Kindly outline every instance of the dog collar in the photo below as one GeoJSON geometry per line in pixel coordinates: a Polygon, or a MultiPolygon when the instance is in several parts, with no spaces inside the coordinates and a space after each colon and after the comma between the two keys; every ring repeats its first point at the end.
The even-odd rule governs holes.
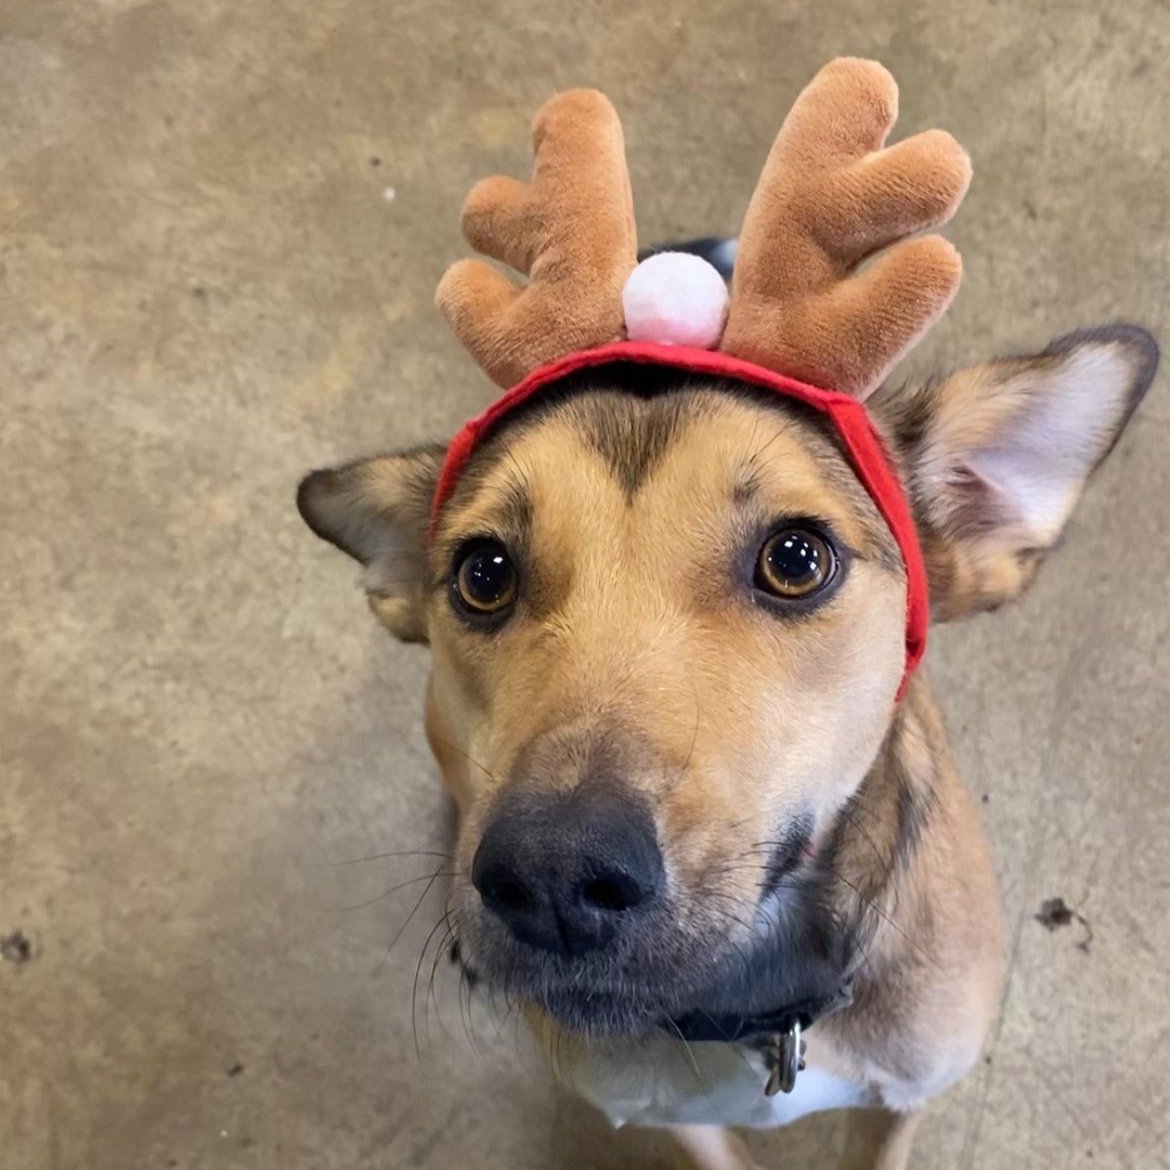
{"type": "Polygon", "coordinates": [[[794,1025],[806,1031],[818,1020],[828,1016],[849,1005],[853,999],[852,979],[846,978],[837,988],[826,994],[815,995],[765,1012],[752,1014],[695,1012],[670,1020],[669,1029],[689,1042],[730,1042],[757,1043],[791,1030],[794,1025]]]}
{"type": "Polygon", "coordinates": [[[762,1051],[769,1074],[764,1091],[769,1098],[779,1092],[790,1093],[795,1087],[797,1074],[804,1069],[805,1044],[801,1036],[817,1021],[835,1013],[853,1003],[852,980],[846,980],[833,993],[808,998],[768,1012],[754,1015],[696,1012],[670,1021],[667,1026],[670,1032],[687,1043],[716,1042],[745,1044],[762,1051]]]}
{"type": "Polygon", "coordinates": [[[502,395],[488,409],[465,424],[448,447],[435,490],[431,514],[431,535],[436,531],[444,507],[478,446],[518,409],[571,374],[588,369],[626,363],[663,367],[689,373],[728,378],[799,402],[819,413],[832,427],[854,471],[884,519],[899,548],[906,572],[905,667],[897,698],[903,697],[911,676],[925,653],[929,615],[928,584],[916,526],[899,476],[883,440],[862,402],[842,393],[810,385],[719,351],[644,341],[621,341],[577,352],[540,367],[502,395]]]}

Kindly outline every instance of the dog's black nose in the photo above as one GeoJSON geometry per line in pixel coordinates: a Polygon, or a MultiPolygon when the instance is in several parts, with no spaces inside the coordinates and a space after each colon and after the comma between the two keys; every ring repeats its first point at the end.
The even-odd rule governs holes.
{"type": "Polygon", "coordinates": [[[572,957],[606,946],[653,904],[664,884],[663,863],[650,814],[634,797],[588,784],[567,793],[514,792],[507,795],[496,810],[475,854],[471,878],[486,907],[501,919],[516,938],[535,947],[572,957]]]}

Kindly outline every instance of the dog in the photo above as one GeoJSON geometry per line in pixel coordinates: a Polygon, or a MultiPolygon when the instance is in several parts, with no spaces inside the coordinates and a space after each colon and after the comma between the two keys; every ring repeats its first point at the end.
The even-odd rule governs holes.
{"type": "MultiPolygon", "coordinates": [[[[902,1170],[925,1106],[975,1065],[998,1009],[1005,967],[998,897],[977,809],[955,771],[928,677],[906,671],[907,568],[891,529],[836,439],[808,408],[722,376],[622,363],[577,369],[525,405],[475,447],[435,521],[446,446],[428,445],[309,474],[297,499],[309,528],[360,562],[371,610],[395,638],[431,647],[425,733],[459,815],[450,909],[462,965],[480,984],[522,1005],[561,1077],[618,1123],[670,1127],[687,1162],[704,1170],[742,1170],[754,1164],[731,1127],[780,1126],[817,1109],[851,1110],[842,1170],[902,1170]]],[[[1156,373],[1158,345],[1141,327],[1114,324],[1068,333],[1035,355],[1001,359],[918,384],[883,383],[866,401],[912,510],[935,623],[995,609],[1023,594],[1060,538],[1085,484],[1115,443],[1156,373]]]]}

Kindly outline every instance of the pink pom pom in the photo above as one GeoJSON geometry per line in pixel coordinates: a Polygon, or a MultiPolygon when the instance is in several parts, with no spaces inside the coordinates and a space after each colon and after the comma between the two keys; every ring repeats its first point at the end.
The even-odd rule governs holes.
{"type": "Polygon", "coordinates": [[[729,298],[725,283],[715,268],[700,257],[685,253],[664,252],[653,255],[639,264],[628,278],[622,294],[627,335],[630,340],[709,348],[717,347],[727,317],[729,298]]]}

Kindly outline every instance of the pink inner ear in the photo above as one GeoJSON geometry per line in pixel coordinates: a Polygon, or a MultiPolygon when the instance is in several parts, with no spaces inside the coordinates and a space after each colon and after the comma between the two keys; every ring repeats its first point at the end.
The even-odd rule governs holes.
{"type": "Polygon", "coordinates": [[[980,480],[999,503],[1004,519],[1020,524],[1029,532],[1047,537],[1056,533],[1075,503],[1077,479],[1055,474],[1055,469],[1044,470],[1035,451],[991,448],[968,460],[966,465],[972,475],[980,480]]]}
{"type": "Polygon", "coordinates": [[[1030,384],[1002,389],[1020,396],[1021,407],[1004,417],[1000,433],[991,444],[961,456],[963,464],[972,475],[987,483],[1013,518],[1037,539],[1050,540],[1056,536],[1074,506],[1081,484],[1107,449],[1126,409],[1133,376],[1132,368],[1123,351],[1115,346],[1085,345],[1050,370],[1024,373],[1030,384]]]}

